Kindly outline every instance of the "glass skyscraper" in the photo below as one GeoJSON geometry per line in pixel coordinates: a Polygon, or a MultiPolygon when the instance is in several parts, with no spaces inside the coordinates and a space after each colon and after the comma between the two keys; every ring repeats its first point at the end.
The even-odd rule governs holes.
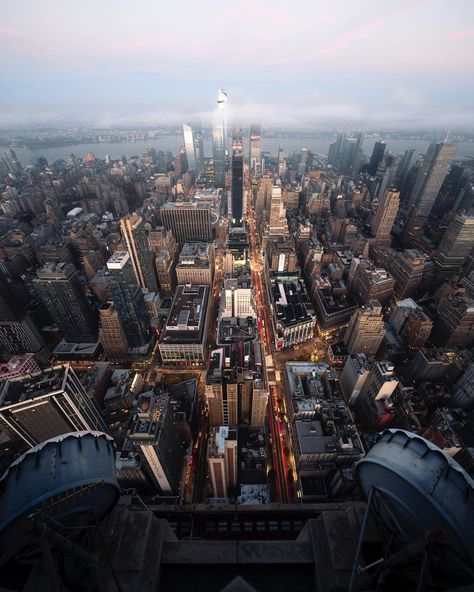
{"type": "Polygon", "coordinates": [[[455,146],[447,144],[443,142],[433,142],[429,147],[421,168],[419,172],[410,198],[409,205],[417,208],[417,216],[428,216],[430,213],[442,184],[447,174],[456,150],[455,146]]]}
{"type": "Polygon", "coordinates": [[[214,180],[215,187],[225,187],[225,165],[227,141],[226,107],[227,99],[227,95],[223,90],[219,90],[217,102],[218,106],[213,123],[213,152],[214,180]]]}
{"type": "Polygon", "coordinates": [[[186,156],[188,164],[188,169],[191,171],[196,171],[196,161],[195,144],[193,130],[191,124],[183,123],[183,134],[186,156]]]}
{"type": "Polygon", "coordinates": [[[250,130],[250,168],[252,173],[255,178],[260,178],[262,174],[261,142],[261,126],[258,124],[252,124],[250,130]]]}

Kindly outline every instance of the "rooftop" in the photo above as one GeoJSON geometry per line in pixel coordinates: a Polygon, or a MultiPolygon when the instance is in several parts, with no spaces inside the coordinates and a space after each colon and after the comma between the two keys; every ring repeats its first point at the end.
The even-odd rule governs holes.
{"type": "Polygon", "coordinates": [[[189,242],[184,244],[179,256],[178,267],[187,267],[185,266],[208,268],[210,265],[210,260],[212,243],[208,242],[189,242]]]}
{"type": "Polygon", "coordinates": [[[0,407],[6,407],[22,403],[22,402],[39,398],[62,390],[68,373],[70,371],[68,366],[56,366],[43,371],[37,372],[27,375],[17,377],[7,380],[3,385],[0,392],[0,407]]]}
{"type": "Polygon", "coordinates": [[[107,262],[107,269],[122,269],[130,258],[128,251],[116,251],[109,259],[107,262]]]}
{"type": "Polygon", "coordinates": [[[271,286],[272,297],[276,311],[276,318],[277,322],[286,326],[292,326],[299,323],[310,321],[313,317],[309,311],[312,311],[312,304],[309,299],[306,292],[303,281],[301,279],[296,282],[291,282],[273,281],[271,286]]]}
{"type": "Polygon", "coordinates": [[[192,202],[167,202],[161,205],[161,209],[170,210],[177,210],[196,209],[200,209],[211,210],[211,204],[207,202],[203,203],[203,202],[194,201],[192,202]]]}
{"type": "Polygon", "coordinates": [[[137,417],[133,424],[129,434],[130,438],[135,441],[154,439],[158,438],[169,403],[169,398],[167,394],[164,394],[156,396],[151,390],[140,395],[138,400],[137,417]]]}
{"type": "Polygon", "coordinates": [[[178,343],[184,341],[194,343],[202,342],[205,324],[209,291],[207,286],[187,285],[181,285],[177,287],[163,333],[161,334],[160,343],[170,343],[174,342],[178,343]]]}
{"type": "Polygon", "coordinates": [[[76,359],[87,359],[96,358],[101,350],[100,342],[83,343],[67,342],[63,338],[53,351],[53,356],[59,358],[71,360],[76,359]]]}
{"type": "Polygon", "coordinates": [[[252,317],[246,318],[228,317],[220,319],[218,326],[218,344],[225,344],[233,342],[254,341],[258,338],[257,326],[254,319],[252,317]]]}
{"type": "Polygon", "coordinates": [[[237,430],[229,428],[228,426],[221,426],[218,428],[212,428],[210,433],[208,447],[208,456],[211,458],[222,456],[224,454],[225,446],[226,441],[237,441],[237,430]]]}

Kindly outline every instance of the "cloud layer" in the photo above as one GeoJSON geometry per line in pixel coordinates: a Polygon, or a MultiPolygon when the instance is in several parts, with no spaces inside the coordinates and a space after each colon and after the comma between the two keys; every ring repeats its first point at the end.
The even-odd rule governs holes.
{"type": "Polygon", "coordinates": [[[57,0],[17,0],[4,6],[0,18],[0,65],[3,80],[0,98],[0,124],[8,125],[35,119],[51,120],[65,118],[114,123],[181,121],[192,116],[210,120],[217,88],[224,87],[230,92],[230,107],[243,123],[254,118],[273,125],[320,125],[330,122],[361,122],[419,127],[429,125],[474,126],[473,79],[469,74],[474,68],[474,30],[465,27],[474,20],[474,5],[471,0],[457,0],[455,9],[443,0],[403,0],[396,6],[377,0],[344,1],[307,0],[297,6],[284,0],[242,0],[232,3],[203,0],[199,2],[166,3],[162,0],[110,0],[67,3],[57,0]]]}

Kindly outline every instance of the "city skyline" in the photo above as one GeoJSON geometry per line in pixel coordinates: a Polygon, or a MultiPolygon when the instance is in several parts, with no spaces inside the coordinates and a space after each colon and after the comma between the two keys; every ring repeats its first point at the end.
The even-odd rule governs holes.
{"type": "Polygon", "coordinates": [[[373,0],[289,3],[277,0],[167,4],[145,0],[68,4],[53,0],[18,0],[0,14],[0,55],[3,87],[0,96],[0,561],[3,589],[19,592],[84,591],[112,592],[230,591],[367,592],[471,590],[474,579],[474,109],[470,103],[474,57],[473,5],[464,0],[449,5],[441,0],[401,0],[397,5],[373,0]]]}
{"type": "Polygon", "coordinates": [[[215,89],[221,87],[230,93],[229,118],[245,123],[260,119],[265,124],[300,126],[309,124],[354,123],[415,127],[434,126],[441,128],[474,126],[474,113],[470,101],[474,85],[467,74],[474,65],[474,28],[470,27],[472,9],[469,1],[456,2],[456,10],[447,11],[445,3],[435,0],[406,1],[396,7],[371,0],[355,3],[311,3],[297,10],[282,2],[241,2],[238,8],[207,2],[188,6],[182,15],[181,8],[139,0],[132,11],[123,3],[93,5],[89,0],[76,7],[66,6],[55,0],[38,3],[26,0],[4,7],[0,21],[0,40],[3,83],[1,125],[30,121],[92,120],[103,125],[185,121],[191,118],[210,123],[215,89]]]}

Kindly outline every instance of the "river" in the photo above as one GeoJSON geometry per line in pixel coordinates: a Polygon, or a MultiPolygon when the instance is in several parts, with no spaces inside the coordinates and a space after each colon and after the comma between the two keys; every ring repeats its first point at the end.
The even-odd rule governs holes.
{"type": "MultiPolygon", "coordinates": [[[[136,155],[140,156],[147,150],[151,148],[165,151],[170,150],[173,154],[177,154],[183,144],[183,140],[180,134],[164,136],[156,139],[143,141],[108,143],[95,143],[79,144],[68,146],[34,148],[14,147],[17,157],[24,166],[33,162],[40,156],[45,157],[50,164],[59,159],[67,159],[72,152],[77,156],[83,157],[91,151],[97,158],[104,158],[107,154],[113,159],[119,159],[122,155],[129,157],[136,155]]],[[[262,137],[262,150],[269,152],[273,155],[277,155],[279,144],[283,146],[286,155],[305,147],[317,154],[327,155],[329,145],[334,139],[324,137],[314,138],[282,137],[262,137]]],[[[427,140],[387,139],[387,149],[396,154],[402,153],[409,148],[415,148],[424,154],[429,144],[427,140]]],[[[459,142],[457,146],[456,158],[474,157],[474,142],[459,142]]],[[[371,155],[375,139],[365,139],[363,146],[364,154],[371,155]]],[[[204,138],[204,150],[206,156],[212,156],[212,144],[210,138],[204,138]]],[[[1,153],[6,147],[2,146],[0,150],[1,153]]]]}

